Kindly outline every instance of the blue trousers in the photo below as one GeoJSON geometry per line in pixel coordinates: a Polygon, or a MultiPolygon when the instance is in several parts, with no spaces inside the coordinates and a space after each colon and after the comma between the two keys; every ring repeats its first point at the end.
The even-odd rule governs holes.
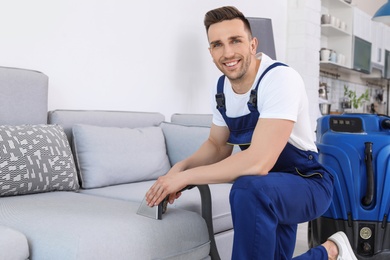
{"type": "MultiPolygon", "coordinates": [[[[292,259],[296,241],[297,224],[315,219],[323,214],[330,205],[333,189],[333,180],[329,173],[323,171],[322,176],[306,177],[291,173],[271,172],[264,176],[244,176],[237,179],[233,185],[230,195],[230,200],[234,230],[234,238],[232,259],[237,260],[259,259],[264,260],[277,260],[292,259]]],[[[309,259],[324,260],[328,259],[327,253],[324,247],[318,246],[295,258],[301,260],[309,259]]]]}

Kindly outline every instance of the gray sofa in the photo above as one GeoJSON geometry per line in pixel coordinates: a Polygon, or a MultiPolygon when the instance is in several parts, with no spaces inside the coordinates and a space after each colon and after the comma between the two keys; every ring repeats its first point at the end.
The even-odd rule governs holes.
{"type": "Polygon", "coordinates": [[[207,137],[211,119],[210,115],[195,115],[175,114],[168,120],[160,113],[110,111],[64,110],[47,111],[48,77],[40,72],[28,70],[0,67],[0,259],[187,259],[230,259],[233,232],[228,198],[231,184],[204,185],[184,192],[181,198],[169,206],[161,221],[139,216],[136,212],[147,190],[158,176],[165,174],[173,164],[191,154],[207,137]]]}

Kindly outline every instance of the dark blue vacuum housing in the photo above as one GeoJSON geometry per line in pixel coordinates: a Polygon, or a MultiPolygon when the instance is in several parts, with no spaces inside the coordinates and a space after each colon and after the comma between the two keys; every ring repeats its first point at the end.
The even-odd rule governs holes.
{"type": "Polygon", "coordinates": [[[358,259],[390,259],[390,227],[389,223],[390,205],[390,118],[386,116],[370,114],[343,114],[341,115],[328,115],[318,119],[316,135],[320,162],[334,175],[334,190],[332,203],[326,212],[319,218],[309,222],[308,238],[310,248],[326,241],[329,236],[338,231],[344,231],[347,235],[358,259]]]}

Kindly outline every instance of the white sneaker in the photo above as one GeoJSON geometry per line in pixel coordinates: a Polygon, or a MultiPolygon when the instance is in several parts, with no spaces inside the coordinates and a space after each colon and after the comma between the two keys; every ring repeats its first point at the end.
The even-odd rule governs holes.
{"type": "Polygon", "coordinates": [[[354,254],[353,250],[345,233],[341,231],[339,231],[327,239],[332,241],[337,245],[339,253],[337,259],[338,260],[357,260],[356,256],[354,254]]]}

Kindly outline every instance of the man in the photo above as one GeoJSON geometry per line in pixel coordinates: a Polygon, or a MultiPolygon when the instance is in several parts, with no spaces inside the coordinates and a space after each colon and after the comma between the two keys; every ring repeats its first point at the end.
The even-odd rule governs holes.
{"type": "MultiPolygon", "coordinates": [[[[209,137],[193,155],[173,166],[169,173],[159,178],[145,195],[150,206],[158,205],[168,194],[170,203],[181,195],[177,192],[189,184],[204,184],[234,182],[230,195],[230,200],[234,229],[233,259],[291,259],[295,245],[297,224],[316,218],[325,212],[331,201],[333,186],[333,178],[317,161],[317,152],[311,127],[308,110],[308,103],[303,81],[296,71],[286,65],[274,61],[264,54],[256,54],[257,40],[252,35],[249,23],[242,13],[233,7],[223,7],[207,12],[204,22],[209,42],[209,50],[215,64],[224,75],[218,81],[215,91],[215,100],[212,124],[209,137]],[[243,151],[232,154],[233,144],[240,145],[243,151]]],[[[295,259],[356,259],[344,233],[338,232],[322,245],[312,249],[295,259]]]]}

